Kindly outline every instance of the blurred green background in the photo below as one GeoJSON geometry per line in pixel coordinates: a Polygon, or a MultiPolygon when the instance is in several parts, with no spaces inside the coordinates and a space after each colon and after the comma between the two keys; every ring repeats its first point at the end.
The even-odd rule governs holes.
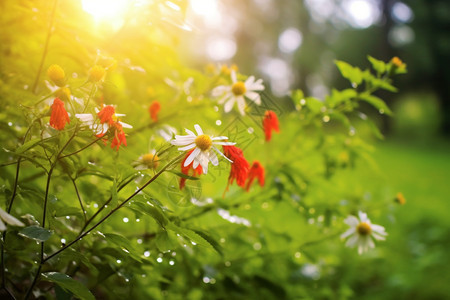
{"type": "MultiPolygon", "coordinates": [[[[402,192],[407,200],[405,205],[386,204],[385,226],[389,234],[386,244],[380,245],[381,253],[359,257],[347,257],[348,266],[327,273],[324,267],[320,277],[310,281],[317,293],[311,294],[306,293],[297,299],[334,299],[350,297],[356,299],[448,299],[450,295],[450,277],[448,248],[450,244],[449,192],[450,170],[450,68],[450,2],[443,0],[413,0],[409,1],[385,0],[297,0],[209,1],[209,12],[205,7],[206,1],[193,1],[196,26],[202,29],[201,34],[194,33],[185,41],[192,49],[187,56],[200,64],[205,56],[220,62],[235,62],[245,73],[260,73],[270,86],[273,94],[282,99],[293,88],[301,88],[306,94],[321,98],[330,91],[329,87],[345,88],[348,83],[338,75],[337,69],[330,62],[335,59],[345,60],[354,65],[368,67],[367,54],[386,61],[397,55],[408,65],[408,74],[398,80],[400,95],[381,93],[380,97],[387,100],[394,113],[393,118],[377,114],[368,108],[367,113],[377,118],[386,139],[377,142],[374,156],[379,168],[379,172],[360,166],[343,176],[354,182],[354,190],[377,191],[379,196],[402,192]]],[[[293,280],[292,284],[305,282],[293,280]]]]}

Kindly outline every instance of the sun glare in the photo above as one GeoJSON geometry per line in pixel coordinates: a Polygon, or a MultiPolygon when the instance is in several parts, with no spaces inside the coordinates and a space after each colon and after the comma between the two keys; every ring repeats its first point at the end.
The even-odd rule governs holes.
{"type": "Polygon", "coordinates": [[[128,4],[128,0],[82,0],[82,6],[83,10],[92,15],[96,21],[111,20],[111,19],[120,18],[125,11],[128,4]]]}
{"type": "Polygon", "coordinates": [[[217,1],[215,0],[191,0],[190,3],[192,9],[196,14],[206,16],[210,14],[216,15],[217,11],[217,1]]]}

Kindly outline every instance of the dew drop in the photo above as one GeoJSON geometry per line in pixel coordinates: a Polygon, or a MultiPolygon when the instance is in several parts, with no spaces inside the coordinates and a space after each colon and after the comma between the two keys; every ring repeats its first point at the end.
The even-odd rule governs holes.
{"type": "Polygon", "coordinates": [[[248,131],[249,134],[253,134],[254,132],[254,128],[250,127],[249,127],[247,131],[248,131]]]}
{"type": "Polygon", "coordinates": [[[203,282],[205,283],[209,283],[210,282],[210,278],[206,277],[203,277],[203,282]]]}
{"type": "Polygon", "coordinates": [[[301,99],[300,101],[300,105],[302,105],[302,106],[306,104],[306,100],[305,99],[301,99]]]}
{"type": "Polygon", "coordinates": [[[8,126],[12,127],[11,126],[14,124],[12,122],[8,122],[8,126]]]}
{"type": "Polygon", "coordinates": [[[142,239],[137,239],[137,243],[140,244],[142,244],[143,240],[142,242],[142,239]]]}
{"type": "Polygon", "coordinates": [[[294,255],[296,259],[297,257],[297,259],[301,257],[301,253],[300,252],[296,252],[294,255]]]}
{"type": "Polygon", "coordinates": [[[379,112],[380,114],[384,114],[384,110],[382,109],[380,109],[379,112]]]}
{"type": "Polygon", "coordinates": [[[124,217],[123,220],[124,223],[128,223],[129,221],[130,220],[126,217],[124,217]]]}
{"type": "Polygon", "coordinates": [[[119,264],[123,263],[122,262],[122,261],[118,259],[118,260],[115,261],[119,264]]]}
{"type": "Polygon", "coordinates": [[[258,251],[262,248],[262,245],[259,243],[255,243],[254,245],[253,243],[253,248],[258,251]]]}
{"type": "Polygon", "coordinates": [[[150,251],[145,251],[144,254],[145,257],[149,257],[150,255],[150,251]]]}
{"type": "Polygon", "coordinates": [[[217,126],[219,126],[223,123],[222,122],[221,120],[216,120],[216,122],[215,122],[217,126]]]}
{"type": "Polygon", "coordinates": [[[66,243],[66,239],[62,238],[61,241],[62,244],[65,244],[66,243]]]}
{"type": "Polygon", "coordinates": [[[173,265],[172,266],[176,263],[172,260],[170,260],[169,263],[169,265],[173,265]]]}
{"type": "Polygon", "coordinates": [[[158,257],[157,260],[158,263],[162,263],[163,261],[164,260],[160,257],[158,257]]]}
{"type": "Polygon", "coordinates": [[[230,261],[226,261],[225,264],[226,267],[230,267],[231,266],[231,262],[230,261]]]}
{"type": "Polygon", "coordinates": [[[136,219],[136,222],[140,222],[140,219],[136,219]]]}
{"type": "Polygon", "coordinates": [[[330,121],[330,117],[328,115],[324,115],[326,116],[323,116],[322,120],[324,120],[322,121],[326,123],[330,121]]]}

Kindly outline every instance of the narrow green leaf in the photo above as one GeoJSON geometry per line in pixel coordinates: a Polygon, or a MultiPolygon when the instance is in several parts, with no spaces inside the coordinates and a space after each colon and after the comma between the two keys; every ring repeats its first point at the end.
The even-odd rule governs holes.
{"type": "Polygon", "coordinates": [[[81,216],[82,213],[80,208],[74,207],[62,207],[64,208],[59,208],[54,211],[53,216],[55,217],[74,216],[81,216]]]}
{"type": "Polygon", "coordinates": [[[367,57],[370,62],[371,63],[374,70],[379,74],[383,74],[386,70],[386,65],[383,61],[376,59],[369,55],[368,57],[367,57]]]}
{"type": "Polygon", "coordinates": [[[171,170],[166,171],[174,174],[182,178],[188,179],[191,180],[199,180],[200,178],[192,176],[187,175],[177,171],[171,170]]]}
{"type": "Polygon", "coordinates": [[[24,237],[43,242],[50,238],[53,233],[53,231],[37,226],[30,226],[21,230],[18,234],[24,237]]]}
{"type": "Polygon", "coordinates": [[[166,252],[174,249],[178,246],[177,239],[176,235],[173,232],[164,230],[158,234],[155,241],[156,243],[157,248],[162,252],[166,252]]]}
{"type": "Polygon", "coordinates": [[[69,276],[65,274],[56,272],[48,272],[41,274],[44,280],[56,283],[60,287],[71,292],[77,297],[83,300],[95,300],[95,298],[88,288],[80,282],[75,280],[69,276]]]}
{"type": "Polygon", "coordinates": [[[128,206],[133,209],[139,212],[143,213],[152,217],[159,223],[161,227],[165,227],[169,222],[168,218],[166,217],[164,213],[160,208],[149,203],[148,201],[144,203],[142,202],[132,201],[128,206]]]}
{"type": "Polygon", "coordinates": [[[111,188],[111,200],[110,205],[114,207],[117,205],[119,200],[118,201],[117,185],[117,181],[115,178],[113,181],[113,184],[111,188]]]}
{"type": "Polygon", "coordinates": [[[36,145],[42,141],[41,138],[36,138],[29,141],[18,147],[15,151],[16,154],[20,154],[31,148],[36,145]]]}
{"type": "Polygon", "coordinates": [[[105,238],[107,241],[112,243],[118,246],[123,250],[125,249],[128,254],[138,261],[142,261],[139,255],[137,255],[137,251],[135,248],[128,239],[123,236],[117,234],[111,233],[104,233],[105,238]]]}
{"type": "Polygon", "coordinates": [[[324,106],[323,102],[316,98],[310,97],[308,97],[304,100],[306,101],[306,105],[310,110],[312,112],[317,114],[318,113],[319,113],[324,106]]]}
{"type": "Polygon", "coordinates": [[[354,67],[347,63],[343,61],[336,60],[335,63],[340,71],[343,77],[347,79],[353,84],[359,85],[362,81],[363,76],[362,71],[358,68],[354,67]]]}
{"type": "MultiPolygon", "coordinates": [[[[216,241],[210,242],[209,240],[213,241],[213,239],[212,238],[208,238],[208,240],[204,237],[206,234],[199,235],[199,231],[195,231],[188,228],[177,226],[172,223],[167,226],[168,230],[169,229],[184,236],[192,242],[196,244],[207,248],[216,250],[220,255],[221,253],[221,249],[219,248],[214,247],[213,243],[216,241]]],[[[219,245],[215,243],[217,247],[219,245]]]]}
{"type": "Polygon", "coordinates": [[[360,99],[370,104],[374,107],[381,113],[389,115],[390,115],[394,114],[392,112],[385,102],[381,99],[375,96],[368,94],[361,94],[360,97],[360,99]]]}

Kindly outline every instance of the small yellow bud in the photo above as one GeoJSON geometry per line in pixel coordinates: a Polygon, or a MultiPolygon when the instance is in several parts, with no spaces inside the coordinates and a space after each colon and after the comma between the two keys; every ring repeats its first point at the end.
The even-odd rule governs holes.
{"type": "Polygon", "coordinates": [[[391,60],[391,62],[395,67],[400,68],[404,67],[405,65],[400,58],[399,58],[395,56],[395,58],[394,56],[391,60]]]}
{"type": "Polygon", "coordinates": [[[58,65],[57,64],[53,64],[48,68],[47,73],[48,77],[58,86],[61,87],[65,85],[65,73],[63,69],[58,65]]]}
{"type": "Polygon", "coordinates": [[[210,63],[208,63],[205,67],[205,72],[208,74],[215,74],[216,72],[216,66],[214,64],[210,63]]]}
{"type": "Polygon", "coordinates": [[[110,57],[101,57],[98,62],[98,65],[102,67],[106,70],[108,71],[112,71],[116,69],[117,65],[117,61],[114,58],[110,57]]]}
{"type": "Polygon", "coordinates": [[[95,83],[100,81],[103,80],[104,77],[106,72],[104,68],[102,66],[96,65],[89,70],[88,75],[88,80],[95,83]]]}
{"type": "Polygon", "coordinates": [[[397,204],[404,205],[406,202],[406,200],[404,196],[400,191],[399,193],[397,193],[395,200],[395,202],[399,203],[397,204]]]}
{"type": "Polygon", "coordinates": [[[59,98],[64,101],[69,101],[70,99],[71,93],[70,89],[66,87],[62,87],[55,92],[55,96],[59,98]]]}
{"type": "Polygon", "coordinates": [[[146,166],[147,168],[151,169],[155,169],[158,167],[159,163],[159,157],[155,154],[149,153],[144,155],[143,155],[141,159],[142,160],[142,164],[146,166]]]}

